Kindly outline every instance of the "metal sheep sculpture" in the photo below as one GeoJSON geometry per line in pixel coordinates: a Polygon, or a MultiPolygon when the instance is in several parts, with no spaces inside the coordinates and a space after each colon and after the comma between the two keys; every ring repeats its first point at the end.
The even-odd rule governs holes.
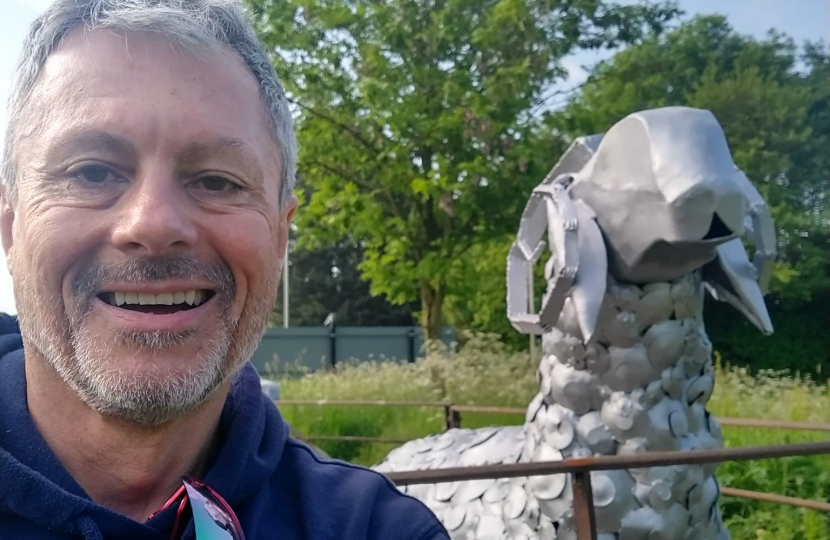
{"type": "MultiPolygon", "coordinates": [[[[492,464],[557,460],[573,457],[722,447],[722,429],[705,408],[713,389],[712,347],[704,328],[702,312],[705,291],[735,307],[766,335],[773,330],[763,298],[771,275],[776,246],[773,224],[763,199],[733,161],[720,125],[709,111],[683,107],[670,107],[634,113],[614,125],[606,134],[577,139],[541,184],[532,192],[508,258],[507,299],[509,320],[519,332],[542,335],[543,356],[537,372],[540,390],[527,409],[525,425],[471,430],[460,429],[410,442],[391,452],[375,469],[384,472],[492,464]],[[544,253],[545,233],[551,254],[545,266],[546,290],[539,313],[529,312],[528,271],[544,253]],[[757,249],[751,262],[746,254],[741,236],[748,232],[757,249]]],[[[682,465],[590,473],[599,540],[709,540],[729,538],[718,508],[719,489],[712,465],[682,465]]],[[[559,474],[526,478],[469,481],[407,487],[405,491],[434,510],[454,539],[575,539],[570,476],[559,474]]]]}

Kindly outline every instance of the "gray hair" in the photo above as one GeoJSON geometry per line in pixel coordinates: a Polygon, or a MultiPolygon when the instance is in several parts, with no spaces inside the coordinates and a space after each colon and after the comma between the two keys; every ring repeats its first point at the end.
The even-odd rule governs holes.
{"type": "Polygon", "coordinates": [[[269,114],[270,126],[279,149],[282,167],[280,201],[284,205],[293,193],[297,163],[297,144],[291,115],[283,89],[268,54],[256,35],[245,10],[239,0],[57,0],[34,22],[24,44],[23,52],[16,72],[8,105],[9,118],[0,168],[0,177],[10,195],[15,193],[18,173],[14,155],[17,130],[46,60],[70,31],[80,27],[88,31],[98,29],[149,32],[159,35],[193,52],[230,49],[242,58],[259,83],[261,98],[269,114]]]}

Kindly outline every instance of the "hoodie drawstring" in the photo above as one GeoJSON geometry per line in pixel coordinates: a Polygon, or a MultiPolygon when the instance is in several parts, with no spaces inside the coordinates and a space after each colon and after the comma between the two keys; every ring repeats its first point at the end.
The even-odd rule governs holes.
{"type": "Polygon", "coordinates": [[[92,518],[88,516],[83,516],[78,519],[77,524],[83,536],[84,540],[104,540],[101,532],[99,528],[92,518]]]}

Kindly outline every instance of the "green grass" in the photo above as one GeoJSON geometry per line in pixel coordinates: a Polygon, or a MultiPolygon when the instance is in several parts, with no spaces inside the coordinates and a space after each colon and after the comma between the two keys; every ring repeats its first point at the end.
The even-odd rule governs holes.
{"type": "MultiPolygon", "coordinates": [[[[492,336],[480,336],[468,342],[460,353],[432,350],[425,360],[412,364],[382,361],[290,378],[279,378],[283,399],[318,400],[448,401],[453,403],[524,408],[536,392],[535,365],[527,353],[510,353],[492,336]]],[[[802,378],[789,377],[784,373],[762,372],[753,378],[744,370],[717,365],[717,386],[708,408],[718,417],[746,417],[830,423],[830,388],[802,378]]],[[[402,439],[412,439],[444,431],[443,410],[439,408],[413,407],[332,406],[328,407],[282,405],[280,409],[287,421],[305,435],[355,435],[402,439]]],[[[826,501],[830,498],[830,455],[721,464],[718,479],[725,486],[826,501]]],[[[733,538],[741,540],[830,540],[830,519],[816,511],[741,499],[723,498],[721,506],[733,538]]],[[[725,446],[734,447],[828,440],[829,433],[751,428],[725,427],[725,446]]],[[[318,445],[331,456],[364,465],[376,464],[397,444],[324,441],[318,445]]],[[[463,426],[471,428],[493,425],[522,424],[523,415],[462,413],[463,426]]]]}

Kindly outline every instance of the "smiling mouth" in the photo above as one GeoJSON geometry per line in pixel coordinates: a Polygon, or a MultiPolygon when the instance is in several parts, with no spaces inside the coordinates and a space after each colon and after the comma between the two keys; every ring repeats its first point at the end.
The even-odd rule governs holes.
{"type": "Polygon", "coordinates": [[[100,300],[114,307],[131,311],[155,314],[170,314],[194,309],[206,303],[215,295],[214,291],[207,289],[200,290],[186,290],[156,294],[149,293],[117,292],[106,291],[96,295],[100,300]]]}

